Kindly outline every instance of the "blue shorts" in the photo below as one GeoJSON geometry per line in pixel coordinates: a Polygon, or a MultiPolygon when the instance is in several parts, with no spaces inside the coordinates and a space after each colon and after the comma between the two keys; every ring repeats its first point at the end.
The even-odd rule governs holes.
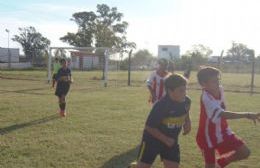
{"type": "Polygon", "coordinates": [[[138,161],[141,162],[148,164],[152,164],[156,158],[157,155],[159,154],[162,160],[166,160],[174,162],[180,163],[180,154],[179,145],[177,144],[171,147],[169,147],[162,143],[157,140],[153,139],[149,139],[145,140],[143,139],[139,150],[138,157],[138,161]]]}

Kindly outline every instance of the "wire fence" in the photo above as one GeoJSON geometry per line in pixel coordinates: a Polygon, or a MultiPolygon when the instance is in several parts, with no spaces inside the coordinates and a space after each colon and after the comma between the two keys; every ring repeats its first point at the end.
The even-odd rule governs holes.
{"type": "MultiPolygon", "coordinates": [[[[0,71],[0,77],[1,83],[5,82],[12,81],[18,86],[22,83],[21,81],[44,83],[48,86],[47,79],[47,75],[46,71],[40,70],[35,70],[33,71],[0,71]]],[[[239,92],[243,92],[250,93],[251,89],[251,73],[227,73],[223,72],[221,78],[221,82],[224,87],[226,91],[239,92]]],[[[96,89],[103,88],[104,86],[102,78],[102,72],[98,71],[71,71],[74,79],[73,87],[78,90],[85,89],[96,89]]],[[[124,87],[128,86],[128,71],[108,71],[108,87],[124,87]]],[[[131,87],[146,87],[146,79],[150,76],[151,71],[131,71],[131,87]]],[[[197,81],[196,76],[197,72],[192,70],[188,85],[189,89],[201,89],[197,81]]],[[[253,89],[254,93],[260,93],[260,74],[255,74],[254,87],[253,89]]],[[[182,70],[175,72],[183,74],[182,70]]]]}

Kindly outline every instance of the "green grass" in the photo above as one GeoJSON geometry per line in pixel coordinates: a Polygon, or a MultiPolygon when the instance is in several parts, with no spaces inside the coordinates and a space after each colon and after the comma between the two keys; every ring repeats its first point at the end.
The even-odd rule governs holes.
{"type": "MultiPolygon", "coordinates": [[[[137,150],[137,146],[141,140],[141,136],[145,121],[151,107],[147,104],[148,94],[144,82],[149,72],[135,72],[132,74],[133,78],[133,87],[126,87],[127,81],[126,72],[110,73],[110,78],[109,87],[105,88],[101,87],[103,83],[98,80],[92,80],[93,76],[100,77],[101,72],[74,72],[74,77],[75,81],[68,96],[67,103],[68,117],[64,118],[58,117],[57,112],[58,108],[57,99],[53,94],[54,90],[45,82],[46,72],[38,71],[3,71],[0,75],[7,77],[23,79],[33,79],[35,80],[28,80],[0,79],[0,127],[1,131],[0,140],[0,167],[9,168],[15,168],[20,167],[25,168],[46,167],[69,168],[73,167],[98,168],[123,168],[136,158],[137,150]]],[[[191,89],[187,92],[192,99],[191,118],[192,116],[192,132],[187,136],[180,135],[181,153],[181,167],[186,168],[199,168],[203,167],[203,163],[201,154],[195,143],[195,137],[198,124],[199,104],[200,91],[191,89]]],[[[229,122],[231,129],[247,142],[252,154],[248,160],[235,163],[230,166],[232,168],[260,168],[260,150],[258,149],[260,136],[259,129],[259,124],[255,126],[249,120],[234,120],[229,122]]],[[[256,94],[252,96],[246,93],[237,93],[227,92],[226,95],[228,109],[234,111],[259,111],[260,107],[259,101],[260,95],[256,94]]],[[[242,88],[248,84],[246,79],[251,76],[245,74],[241,75],[235,74],[223,74],[223,82],[226,86],[231,87],[237,85],[242,88]]],[[[195,73],[191,80],[191,86],[195,85],[195,73]]],[[[162,167],[158,159],[153,167],[162,167]]],[[[259,75],[256,78],[256,84],[260,86],[259,75]]]]}

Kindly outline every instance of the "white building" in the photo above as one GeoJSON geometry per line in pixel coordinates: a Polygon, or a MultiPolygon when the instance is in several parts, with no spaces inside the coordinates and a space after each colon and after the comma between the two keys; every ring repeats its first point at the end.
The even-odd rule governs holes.
{"type": "Polygon", "coordinates": [[[10,62],[13,63],[18,63],[19,61],[19,49],[17,48],[0,48],[0,62],[4,63],[8,63],[9,59],[9,55],[10,53],[10,62]],[[8,51],[9,49],[9,52],[8,51]]]}
{"type": "Polygon", "coordinates": [[[180,46],[178,45],[159,45],[158,48],[158,58],[164,58],[168,60],[172,60],[176,58],[180,58],[180,46]]]}
{"type": "Polygon", "coordinates": [[[72,69],[78,69],[83,70],[88,69],[86,70],[95,69],[99,68],[100,63],[99,58],[99,56],[94,54],[95,53],[87,53],[83,51],[71,51],[71,65],[72,69]]]}

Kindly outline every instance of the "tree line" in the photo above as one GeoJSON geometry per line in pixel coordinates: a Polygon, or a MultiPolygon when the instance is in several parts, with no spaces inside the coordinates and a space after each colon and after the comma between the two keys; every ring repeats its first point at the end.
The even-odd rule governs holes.
{"type": "MultiPolygon", "coordinates": [[[[67,32],[67,34],[60,38],[60,40],[74,47],[106,47],[116,49],[121,53],[126,53],[136,48],[136,44],[127,40],[127,34],[128,22],[123,20],[124,15],[115,7],[110,7],[105,4],[98,4],[96,7],[96,11],[89,11],[77,12],[73,14],[70,20],[76,24],[78,28],[77,32],[67,32]]],[[[22,46],[26,59],[31,61],[34,64],[39,64],[43,62],[47,56],[51,41],[45,37],[33,27],[29,26],[24,28],[19,28],[19,34],[14,36],[12,40],[19,43],[22,46]]],[[[195,45],[178,59],[171,60],[175,62],[175,66],[182,69],[193,68],[197,67],[199,64],[203,64],[207,62],[209,57],[212,53],[212,50],[208,47],[202,44],[195,45]]],[[[226,54],[223,58],[228,61],[244,62],[250,60],[249,48],[245,44],[233,42],[230,49],[226,50],[226,54]]],[[[141,49],[134,54],[132,60],[132,65],[141,68],[145,68],[152,65],[156,59],[147,49],[141,49]]],[[[121,57],[121,64],[120,62],[121,69],[126,69],[128,65],[128,59],[121,57]]],[[[57,50],[54,55],[65,56],[65,52],[61,50],[57,50]]],[[[256,60],[260,60],[259,56],[256,60]]]]}

